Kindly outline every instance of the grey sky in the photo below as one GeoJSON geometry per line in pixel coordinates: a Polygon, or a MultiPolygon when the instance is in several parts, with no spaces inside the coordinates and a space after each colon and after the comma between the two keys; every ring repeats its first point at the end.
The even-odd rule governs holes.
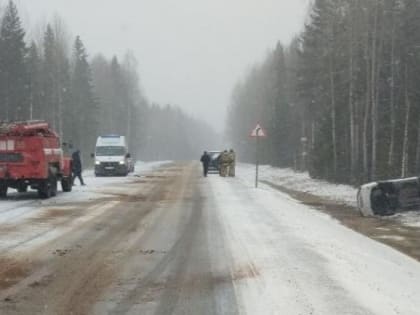
{"type": "Polygon", "coordinates": [[[306,12],[306,0],[118,0],[18,0],[22,15],[29,25],[35,25],[49,19],[56,13],[65,20],[72,34],[81,36],[91,56],[102,51],[107,57],[115,54],[122,56],[126,50],[132,50],[139,62],[139,70],[143,88],[149,100],[164,104],[177,104],[193,116],[203,118],[219,130],[224,127],[226,110],[233,86],[252,64],[263,59],[269,49],[279,40],[286,43],[301,29],[306,12]]]}

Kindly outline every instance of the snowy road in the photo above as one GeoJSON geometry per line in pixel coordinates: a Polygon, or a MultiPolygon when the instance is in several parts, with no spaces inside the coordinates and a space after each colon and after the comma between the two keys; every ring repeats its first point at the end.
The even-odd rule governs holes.
{"type": "Polygon", "coordinates": [[[284,194],[264,186],[258,190],[252,189],[252,178],[239,174],[239,178],[200,177],[199,165],[193,163],[165,165],[159,169],[144,170],[143,176],[124,179],[93,179],[88,188],[79,188],[72,194],[59,196],[55,201],[42,202],[16,198],[0,203],[0,314],[288,314],[404,314],[420,314],[420,263],[386,246],[349,229],[327,215],[302,204],[284,194]]]}

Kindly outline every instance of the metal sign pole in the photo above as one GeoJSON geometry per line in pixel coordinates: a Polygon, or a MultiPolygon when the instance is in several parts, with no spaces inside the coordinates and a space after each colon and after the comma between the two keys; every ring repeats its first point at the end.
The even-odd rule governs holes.
{"type": "Polygon", "coordinates": [[[255,188],[258,188],[259,174],[259,133],[261,129],[262,128],[258,128],[256,131],[256,173],[255,184],[255,188]]]}

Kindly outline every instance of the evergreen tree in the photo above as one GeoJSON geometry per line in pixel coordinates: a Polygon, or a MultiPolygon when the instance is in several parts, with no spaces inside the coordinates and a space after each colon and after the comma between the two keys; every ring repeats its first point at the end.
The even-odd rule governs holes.
{"type": "Polygon", "coordinates": [[[44,115],[41,111],[41,101],[42,81],[42,61],[37,48],[35,42],[32,42],[29,48],[27,59],[27,65],[28,73],[29,81],[28,79],[29,93],[29,119],[39,119],[44,115]]]}
{"type": "Polygon", "coordinates": [[[10,120],[28,119],[30,115],[29,111],[28,96],[28,78],[25,60],[27,50],[26,45],[24,40],[25,32],[21,25],[21,23],[16,5],[10,0],[6,6],[5,11],[1,25],[0,34],[0,77],[1,101],[4,115],[1,119],[10,120]]]}
{"type": "Polygon", "coordinates": [[[63,142],[73,143],[75,147],[81,149],[85,161],[89,161],[88,154],[93,151],[96,138],[99,134],[114,133],[126,135],[134,158],[153,159],[159,158],[168,159],[179,159],[196,158],[196,154],[202,150],[217,146],[212,144],[212,140],[217,139],[210,127],[185,115],[180,109],[172,106],[150,106],[141,89],[137,69],[137,62],[132,54],[128,53],[121,64],[116,56],[110,61],[101,56],[94,58],[91,65],[84,45],[79,37],[75,38],[71,63],[67,32],[62,20],[56,17],[46,28],[42,40],[38,45],[33,40],[27,50],[24,41],[25,34],[14,3],[9,1],[1,23],[0,36],[0,102],[3,114],[0,120],[13,120],[40,119],[48,121],[53,129],[59,133],[63,142]]]}
{"type": "Polygon", "coordinates": [[[98,121],[99,117],[98,102],[94,95],[91,69],[87,59],[88,57],[85,47],[79,36],[77,36],[74,43],[73,54],[73,58],[74,68],[71,81],[72,104],[73,108],[72,112],[72,116],[66,118],[72,120],[74,132],[73,142],[75,146],[82,150],[82,153],[85,159],[87,159],[95,143],[96,138],[98,134],[98,121]]]}
{"type": "Polygon", "coordinates": [[[42,113],[43,119],[48,121],[55,130],[57,125],[58,100],[57,89],[57,75],[56,52],[55,46],[56,46],[55,34],[50,24],[48,24],[44,36],[44,51],[43,70],[43,74],[42,109],[42,113]]]}
{"type": "MultiPolygon", "coordinates": [[[[236,127],[243,121],[266,119],[265,123],[274,135],[264,153],[265,162],[281,166],[291,147],[296,152],[294,162],[289,159],[285,164],[291,166],[307,165],[312,176],[353,184],[392,177],[417,175],[420,168],[420,128],[418,122],[420,115],[420,94],[416,86],[420,78],[420,37],[417,30],[420,26],[420,2],[416,0],[314,0],[310,16],[299,41],[294,41],[289,49],[282,50],[277,47],[261,66],[256,67],[247,78],[236,87],[229,115],[229,122],[236,127]]],[[[242,152],[251,160],[253,154],[244,138],[231,129],[231,137],[241,148],[242,152]]]]}

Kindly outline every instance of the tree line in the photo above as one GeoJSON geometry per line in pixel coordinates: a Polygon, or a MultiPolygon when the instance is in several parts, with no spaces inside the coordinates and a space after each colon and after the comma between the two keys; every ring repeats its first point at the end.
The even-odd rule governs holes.
{"type": "Polygon", "coordinates": [[[103,134],[117,134],[126,135],[133,155],[138,159],[157,157],[164,159],[180,157],[187,158],[195,157],[201,149],[200,144],[190,138],[192,134],[202,134],[205,129],[208,135],[214,134],[211,128],[187,116],[178,108],[168,105],[164,107],[150,104],[140,86],[137,62],[133,54],[127,53],[121,60],[115,56],[109,59],[101,54],[90,57],[82,40],[78,35],[72,40],[61,18],[56,18],[44,28],[42,38],[37,39],[27,36],[15,4],[10,0],[1,13],[0,30],[0,121],[46,120],[60,136],[63,142],[71,143],[73,147],[81,150],[85,161],[89,161],[89,155],[94,149],[96,137],[103,134]],[[175,128],[170,126],[178,123],[183,124],[175,128]],[[185,136],[186,130],[191,134],[185,136]],[[166,150],[172,154],[166,155],[166,150]],[[158,147],[157,142],[163,145],[158,147]]]}
{"type": "Polygon", "coordinates": [[[234,90],[228,119],[231,139],[240,150],[244,158],[250,160],[254,155],[252,145],[246,137],[248,130],[257,119],[268,128],[269,137],[262,145],[265,163],[308,170],[313,177],[352,184],[395,177],[405,177],[420,174],[420,94],[417,86],[420,78],[420,2],[415,0],[314,0],[311,6],[307,21],[301,34],[286,47],[279,43],[263,63],[254,67],[243,81],[239,83],[234,90]]]}

